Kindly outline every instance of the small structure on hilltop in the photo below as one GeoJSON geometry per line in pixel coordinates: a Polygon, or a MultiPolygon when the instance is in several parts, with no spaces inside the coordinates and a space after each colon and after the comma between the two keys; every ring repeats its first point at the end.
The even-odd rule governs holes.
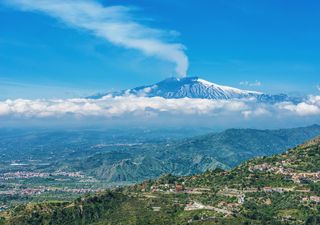
{"type": "Polygon", "coordinates": [[[176,184],[175,187],[175,191],[177,192],[181,192],[185,190],[184,186],[179,184],[176,184]]]}

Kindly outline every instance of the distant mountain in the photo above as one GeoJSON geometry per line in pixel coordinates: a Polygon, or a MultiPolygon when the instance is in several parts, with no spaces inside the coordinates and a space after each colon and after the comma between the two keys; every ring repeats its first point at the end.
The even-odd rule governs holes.
{"type": "Polygon", "coordinates": [[[93,154],[89,157],[68,161],[69,170],[82,171],[87,174],[110,182],[138,182],[146,179],[159,177],[161,175],[167,173],[171,173],[175,175],[189,175],[203,172],[214,169],[218,167],[225,169],[233,168],[246,160],[259,156],[267,156],[283,152],[316,136],[320,135],[320,125],[313,125],[313,126],[291,129],[269,130],[243,129],[230,129],[223,132],[205,135],[173,141],[169,141],[157,143],[147,143],[136,146],[127,146],[119,147],[114,151],[110,151],[106,153],[93,154]]]}
{"type": "Polygon", "coordinates": [[[287,101],[296,101],[300,99],[290,97],[284,94],[275,95],[271,95],[260,92],[255,91],[243,90],[231,87],[216,84],[197,77],[186,77],[184,78],[169,78],[155,84],[142,86],[130,89],[123,90],[118,92],[112,92],[101,94],[95,95],[88,98],[98,99],[103,97],[107,95],[118,96],[122,96],[133,95],[143,97],[161,97],[170,99],[187,98],[196,98],[207,99],[224,100],[235,99],[254,98],[263,102],[271,103],[287,101]]]}
{"type": "MultiPolygon", "coordinates": [[[[231,129],[221,132],[201,135],[197,132],[197,136],[187,138],[177,135],[183,131],[175,130],[175,135],[171,136],[172,131],[166,130],[154,132],[143,130],[89,130],[39,131],[35,130],[23,132],[6,130],[0,133],[0,174],[16,169],[8,166],[13,162],[20,162],[30,164],[35,171],[55,171],[60,169],[64,171],[81,171],[86,174],[108,183],[139,182],[146,179],[158,177],[166,173],[171,173],[177,175],[187,175],[199,173],[219,167],[225,169],[230,169],[249,159],[259,156],[266,156],[280,153],[320,134],[320,125],[290,129],[270,130],[244,129],[231,129]]],[[[186,129],[185,136],[188,133],[186,129]]]]}
{"type": "Polygon", "coordinates": [[[133,224],[254,224],[320,224],[320,142],[320,137],[315,139],[279,155],[258,158],[248,161],[229,171],[215,170],[192,176],[178,177],[169,174],[153,181],[146,181],[138,185],[98,193],[93,196],[85,196],[70,202],[52,202],[30,203],[26,205],[21,205],[7,212],[0,213],[0,224],[22,224],[133,224]]]}

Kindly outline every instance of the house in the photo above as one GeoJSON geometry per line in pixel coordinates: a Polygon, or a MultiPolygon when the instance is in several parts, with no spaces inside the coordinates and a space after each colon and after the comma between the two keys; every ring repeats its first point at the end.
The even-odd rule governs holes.
{"type": "Polygon", "coordinates": [[[263,188],[264,192],[274,192],[283,193],[284,191],[284,189],[279,187],[273,187],[275,188],[269,187],[265,187],[263,188]]]}
{"type": "Polygon", "coordinates": [[[245,201],[245,196],[243,195],[238,198],[238,202],[239,204],[243,204],[245,201]]]}
{"type": "Polygon", "coordinates": [[[320,197],[318,196],[310,196],[310,201],[317,203],[320,203],[320,197]]]}
{"type": "Polygon", "coordinates": [[[265,192],[272,192],[273,191],[272,187],[264,187],[263,190],[265,192]]]}
{"type": "Polygon", "coordinates": [[[185,190],[183,185],[176,184],[175,187],[176,192],[180,192],[185,190]]]}
{"type": "Polygon", "coordinates": [[[161,210],[161,207],[152,207],[153,211],[158,212],[161,210]]]}

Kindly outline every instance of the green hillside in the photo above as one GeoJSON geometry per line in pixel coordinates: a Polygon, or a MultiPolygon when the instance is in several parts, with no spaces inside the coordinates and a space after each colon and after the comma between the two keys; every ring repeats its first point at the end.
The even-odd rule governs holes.
{"type": "Polygon", "coordinates": [[[110,152],[94,154],[89,157],[67,161],[66,164],[70,170],[83,171],[89,175],[111,182],[140,182],[146,179],[154,179],[166,173],[170,173],[176,175],[190,175],[200,173],[217,168],[230,169],[249,159],[259,156],[268,156],[284,152],[286,150],[313,138],[320,134],[320,125],[314,125],[307,127],[290,129],[270,130],[240,129],[232,129],[221,132],[179,140],[156,143],[146,143],[141,145],[131,146],[121,146],[110,152]]]}
{"type": "MultiPolygon", "coordinates": [[[[56,131],[34,130],[21,131],[13,130],[0,130],[0,176],[8,172],[15,172],[19,171],[49,173],[58,171],[73,172],[78,172],[88,177],[92,177],[105,185],[113,184],[136,183],[148,179],[154,179],[166,173],[182,176],[196,174],[217,168],[230,169],[249,159],[259,156],[265,156],[281,153],[320,134],[320,125],[289,129],[271,130],[241,129],[230,129],[225,131],[181,139],[182,131],[166,131],[130,130],[122,132],[115,130],[76,130],[56,131]],[[12,166],[11,164],[22,165],[26,166],[12,166]]],[[[187,130],[185,135],[189,134],[187,130]]]]}
{"type": "Polygon", "coordinates": [[[146,181],[141,184],[104,192],[91,196],[85,196],[72,202],[49,202],[37,204],[33,203],[19,206],[12,210],[1,214],[3,224],[113,224],[260,224],[320,224],[320,137],[278,155],[267,157],[261,157],[248,161],[229,171],[219,169],[192,176],[175,176],[168,174],[154,181],[146,181]]]}

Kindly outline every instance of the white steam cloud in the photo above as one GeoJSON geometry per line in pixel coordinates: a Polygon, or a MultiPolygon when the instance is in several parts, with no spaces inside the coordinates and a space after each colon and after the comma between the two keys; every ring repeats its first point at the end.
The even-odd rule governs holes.
{"type": "Polygon", "coordinates": [[[21,10],[30,11],[36,11],[44,13],[58,19],[68,25],[77,28],[83,29],[91,32],[115,45],[137,50],[148,56],[153,56],[176,64],[176,71],[177,75],[182,77],[186,75],[188,67],[188,59],[185,53],[185,48],[182,44],[165,41],[165,36],[170,34],[170,32],[150,28],[138,22],[131,16],[129,7],[121,6],[112,6],[106,7],[96,1],[90,0],[8,0],[4,0],[7,4],[15,7],[21,10]]]}

